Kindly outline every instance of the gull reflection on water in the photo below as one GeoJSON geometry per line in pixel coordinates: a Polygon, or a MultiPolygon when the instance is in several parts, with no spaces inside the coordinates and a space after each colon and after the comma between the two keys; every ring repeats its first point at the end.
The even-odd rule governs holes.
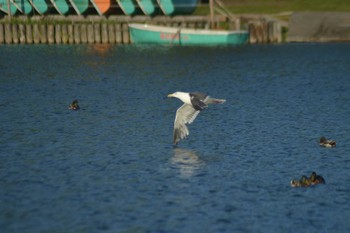
{"type": "Polygon", "coordinates": [[[206,165],[204,161],[200,159],[200,158],[197,152],[195,151],[179,148],[175,148],[174,151],[174,155],[171,157],[170,162],[172,166],[178,169],[179,169],[180,175],[180,176],[184,178],[188,178],[193,176],[199,173],[205,166],[206,165]]]}

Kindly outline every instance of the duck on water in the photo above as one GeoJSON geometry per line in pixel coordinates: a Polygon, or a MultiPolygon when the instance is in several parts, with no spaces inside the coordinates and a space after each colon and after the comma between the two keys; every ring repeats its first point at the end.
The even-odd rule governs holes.
{"type": "Polygon", "coordinates": [[[69,106],[69,109],[74,110],[75,110],[75,111],[80,109],[79,105],[78,104],[78,100],[74,100],[69,106]]]}
{"type": "Polygon", "coordinates": [[[320,139],[319,144],[321,147],[332,148],[332,147],[336,147],[336,142],[335,140],[331,140],[327,139],[323,136],[320,139]]]}
{"type": "Polygon", "coordinates": [[[317,174],[316,172],[312,172],[309,178],[304,175],[298,180],[292,180],[290,183],[292,187],[306,187],[313,186],[319,184],[325,184],[325,180],[322,176],[317,174]]]}

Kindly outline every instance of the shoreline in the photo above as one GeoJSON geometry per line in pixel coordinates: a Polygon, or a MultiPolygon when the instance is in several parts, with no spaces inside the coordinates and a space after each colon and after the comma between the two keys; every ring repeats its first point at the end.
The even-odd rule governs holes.
{"type": "MultiPolygon", "coordinates": [[[[0,44],[99,44],[131,44],[128,26],[129,23],[143,23],[176,27],[185,27],[195,29],[206,29],[209,25],[209,16],[176,16],[172,17],[166,16],[157,16],[153,17],[145,16],[111,16],[107,17],[103,16],[72,16],[49,15],[45,16],[35,16],[31,17],[25,16],[6,16],[0,19],[0,44]]],[[[267,21],[264,19],[255,19],[250,21],[242,17],[232,19],[222,16],[216,16],[214,19],[214,27],[219,29],[228,30],[244,29],[249,30],[250,34],[249,43],[278,43],[282,42],[281,31],[281,25],[276,21],[267,21]]]]}
{"type": "MultiPolygon", "coordinates": [[[[100,16],[76,16],[49,15],[45,16],[34,16],[30,17],[26,16],[3,16],[0,20],[0,44],[115,44],[130,44],[130,39],[128,25],[130,23],[143,23],[176,27],[185,27],[195,29],[203,29],[208,28],[210,16],[158,16],[153,17],[147,16],[126,16],[122,15],[100,16]]],[[[295,13],[288,12],[290,16],[289,22],[284,22],[271,15],[246,14],[238,15],[233,19],[225,16],[216,16],[214,19],[214,26],[219,29],[228,30],[244,29],[250,31],[249,44],[261,43],[265,44],[270,43],[299,42],[350,42],[350,13],[338,12],[293,12],[295,13]]]]}

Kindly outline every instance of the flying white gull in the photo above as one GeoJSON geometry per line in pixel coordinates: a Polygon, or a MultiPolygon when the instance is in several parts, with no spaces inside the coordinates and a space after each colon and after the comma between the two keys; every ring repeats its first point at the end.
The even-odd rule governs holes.
{"type": "Polygon", "coordinates": [[[190,124],[194,121],[198,114],[210,104],[222,104],[227,100],[211,98],[207,95],[199,92],[192,92],[188,93],[184,92],[176,92],[167,96],[169,97],[174,97],[180,99],[184,104],[176,111],[176,115],[174,123],[174,143],[175,145],[181,140],[185,138],[189,135],[189,131],[186,124],[190,124]]]}

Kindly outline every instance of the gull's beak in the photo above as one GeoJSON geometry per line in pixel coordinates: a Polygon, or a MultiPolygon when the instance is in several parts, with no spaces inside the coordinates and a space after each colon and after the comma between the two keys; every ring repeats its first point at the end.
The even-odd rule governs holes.
{"type": "Polygon", "coordinates": [[[174,97],[174,95],[172,94],[168,94],[167,98],[168,97],[174,97]]]}

